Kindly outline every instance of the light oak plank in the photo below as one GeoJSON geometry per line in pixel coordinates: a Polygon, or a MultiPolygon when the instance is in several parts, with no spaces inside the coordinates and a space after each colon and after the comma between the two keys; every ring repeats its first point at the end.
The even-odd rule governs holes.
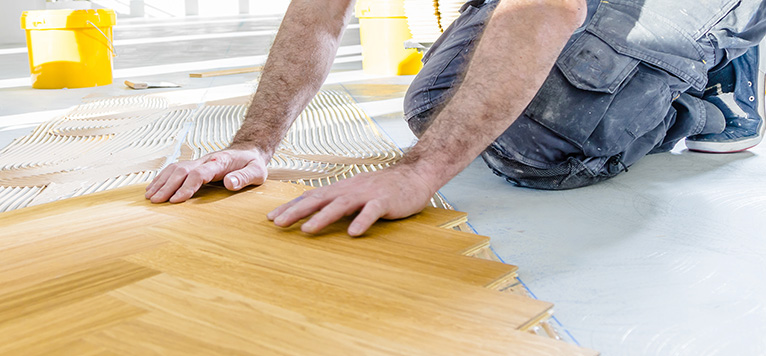
{"type": "Polygon", "coordinates": [[[29,315],[24,318],[16,319],[6,322],[0,322],[0,355],[46,355],[86,335],[111,325],[125,321],[145,313],[142,309],[130,305],[108,296],[100,296],[94,298],[84,299],[78,302],[59,308],[29,315]]]}
{"type": "MultiPolygon", "coordinates": [[[[49,243],[53,240],[60,240],[63,236],[75,240],[80,237],[91,236],[95,234],[103,234],[104,230],[123,232],[132,230],[136,230],[136,226],[146,226],[169,221],[172,217],[153,214],[149,211],[141,209],[134,209],[120,205],[103,204],[105,205],[82,208],[70,208],[65,205],[61,206],[61,211],[53,214],[45,214],[33,219],[20,219],[21,221],[9,223],[0,234],[0,253],[18,248],[25,245],[33,245],[49,243]]],[[[14,211],[5,214],[15,213],[14,211]]]]}
{"type": "MultiPolygon", "coordinates": [[[[285,265],[279,266],[272,263],[248,263],[224,257],[218,254],[199,251],[172,244],[125,258],[129,261],[176,276],[244,295],[273,305],[286,305],[309,316],[333,319],[340,316],[350,322],[359,322],[354,316],[364,315],[371,320],[398,320],[403,323],[419,320],[435,324],[429,326],[437,329],[444,326],[433,315],[449,314],[453,318],[469,318],[472,322],[457,326],[461,328],[481,327],[475,322],[497,324],[507,329],[517,329],[550,310],[551,304],[456,282],[434,276],[422,275],[405,270],[392,268],[380,269],[364,265],[344,265],[348,272],[323,268],[311,273],[285,265]],[[364,273],[352,273],[353,268],[364,273]]],[[[326,261],[327,265],[338,262],[326,261]]]]}
{"type": "MultiPolygon", "coordinates": [[[[547,339],[529,339],[526,333],[503,329],[495,337],[482,334],[467,334],[458,328],[430,329],[426,323],[411,320],[407,323],[386,325],[385,319],[371,319],[361,329],[344,326],[342,322],[304,316],[291,310],[275,306],[201,284],[164,275],[160,275],[113,292],[116,297],[152,312],[139,320],[155,325],[165,325],[164,329],[177,325],[179,319],[184,321],[181,329],[174,329],[186,335],[196,335],[195,340],[217,340],[228,348],[244,351],[253,351],[257,354],[318,355],[355,354],[387,355],[480,354],[494,355],[507,352],[508,341],[512,341],[517,354],[533,355],[548,351],[577,351],[574,347],[547,339]],[[291,342],[299,338],[300,343],[291,342]]],[[[184,349],[196,343],[167,336],[168,342],[177,348],[184,349]]],[[[162,344],[161,339],[152,344],[162,344]]],[[[119,347],[130,348],[131,344],[119,347]]],[[[140,333],[149,331],[135,330],[140,333]]]]}
{"type": "Polygon", "coordinates": [[[117,356],[118,354],[108,350],[106,348],[92,344],[82,340],[77,340],[60,347],[60,348],[46,352],[48,355],[63,356],[117,356]]]}
{"type": "Polygon", "coordinates": [[[302,193],[306,187],[275,182],[234,194],[216,186],[205,187],[199,196],[182,205],[152,205],[143,198],[143,186],[129,187],[16,211],[0,215],[0,281],[0,354],[53,354],[81,349],[83,353],[113,352],[123,354],[171,353],[226,354],[246,353],[265,354],[361,354],[595,354],[589,351],[518,331],[546,316],[552,304],[489,290],[513,278],[516,267],[459,255],[486,245],[488,239],[437,227],[462,219],[460,214],[427,211],[412,219],[377,224],[365,238],[349,238],[345,233],[346,220],[330,227],[325,233],[314,236],[303,234],[296,227],[281,229],[266,220],[264,213],[302,193]]]}
{"type": "MultiPolygon", "coordinates": [[[[291,184],[268,181],[263,185],[236,194],[217,186],[205,186],[195,197],[183,204],[174,205],[166,204],[158,207],[158,212],[179,217],[192,217],[227,226],[234,226],[244,229],[266,220],[265,215],[285,201],[299,196],[302,192],[312,188],[291,184]],[[232,212],[228,214],[222,214],[224,210],[232,212]]],[[[448,225],[464,216],[442,209],[429,208],[409,219],[398,221],[381,221],[372,227],[365,236],[408,245],[459,254],[471,252],[489,245],[488,237],[445,229],[426,234],[418,234],[414,232],[408,232],[406,228],[420,222],[426,226],[437,226],[448,225]]],[[[344,231],[351,219],[347,218],[327,228],[321,236],[332,235],[333,232],[344,231]]]]}
{"type": "MultiPolygon", "coordinates": [[[[289,199],[295,198],[305,192],[316,188],[303,185],[272,181],[268,181],[261,186],[248,188],[239,192],[232,192],[225,189],[219,184],[207,184],[200,189],[193,199],[180,206],[193,205],[205,205],[218,202],[240,194],[257,195],[266,195],[272,197],[278,198],[284,203],[286,198],[289,199]]],[[[426,207],[423,212],[407,219],[408,222],[415,222],[427,225],[445,228],[451,228],[467,221],[467,213],[452,210],[442,209],[431,207],[426,207]]],[[[274,208],[273,206],[261,210],[270,210],[274,208]]]]}
{"type": "MultiPolygon", "coordinates": [[[[85,337],[85,340],[106,350],[114,350],[122,355],[139,356],[146,356],[155,355],[159,356],[218,355],[255,355],[274,354],[272,350],[260,348],[246,340],[232,337],[226,333],[222,333],[206,324],[200,324],[193,320],[178,319],[161,313],[153,313],[122,323],[85,337]],[[244,349],[240,349],[239,345],[246,345],[244,349]]],[[[248,323],[254,321],[243,321],[248,323]]]]}
{"type": "Polygon", "coordinates": [[[48,280],[44,282],[8,293],[0,294],[0,321],[4,323],[36,313],[65,306],[89,298],[104,294],[110,291],[158,274],[159,272],[121,260],[114,260],[106,263],[98,264],[88,269],[48,280]]]}
{"type": "Polygon", "coordinates": [[[37,284],[72,273],[78,272],[121,257],[160,246],[167,242],[156,237],[128,229],[124,231],[92,231],[85,235],[77,235],[53,237],[35,244],[24,245],[0,251],[0,282],[0,296],[25,288],[30,288],[37,284]]]}
{"type": "MultiPolygon", "coordinates": [[[[487,286],[516,275],[517,267],[480,259],[393,243],[374,236],[366,238],[353,238],[346,235],[344,231],[329,232],[320,236],[310,236],[294,231],[298,228],[280,229],[265,219],[259,224],[249,224],[244,228],[225,225],[192,226],[184,222],[173,222],[150,228],[150,233],[159,238],[247,262],[254,263],[278,270],[288,271],[292,274],[312,276],[318,273],[329,273],[346,277],[358,275],[357,284],[369,279],[365,272],[352,266],[364,266],[371,269],[396,271],[389,277],[393,280],[399,280],[402,275],[414,274],[454,280],[479,286],[487,286]],[[221,239],[222,226],[226,226],[226,239],[221,239]]],[[[414,225],[400,232],[416,238],[433,234],[435,228],[414,225]]]]}
{"type": "Polygon", "coordinates": [[[129,354],[151,354],[142,350],[148,349],[163,350],[157,354],[173,354],[180,350],[188,350],[201,343],[202,347],[213,350],[216,344],[223,345],[227,348],[226,354],[274,354],[293,355],[316,354],[336,355],[341,350],[355,350],[357,354],[391,354],[397,350],[400,355],[405,348],[397,348],[391,340],[375,338],[370,335],[360,338],[345,330],[332,330],[333,326],[318,319],[308,318],[297,312],[275,306],[216,288],[163,274],[111,293],[115,297],[151,311],[135,321],[143,323],[144,328],[124,333],[123,324],[88,338],[95,343],[109,348],[138,349],[129,354]],[[142,340],[138,346],[123,339],[123,335],[136,335],[130,339],[142,340]],[[162,338],[146,337],[145,333],[154,332],[166,335],[162,338]]]}
{"type": "Polygon", "coordinates": [[[468,214],[454,210],[441,209],[432,207],[426,207],[423,213],[415,215],[407,219],[410,222],[414,222],[424,224],[424,225],[435,226],[446,229],[450,229],[468,221],[468,214]]]}
{"type": "MultiPolygon", "coordinates": [[[[24,208],[7,212],[0,214],[0,226],[9,227],[31,220],[42,219],[53,217],[63,213],[91,207],[95,207],[103,211],[115,213],[123,213],[137,209],[151,215],[146,209],[151,209],[152,204],[143,198],[145,184],[139,184],[110,190],[67,199],[48,204],[43,204],[24,208]]],[[[11,229],[4,229],[0,231],[0,236],[5,237],[15,234],[11,229]]]]}

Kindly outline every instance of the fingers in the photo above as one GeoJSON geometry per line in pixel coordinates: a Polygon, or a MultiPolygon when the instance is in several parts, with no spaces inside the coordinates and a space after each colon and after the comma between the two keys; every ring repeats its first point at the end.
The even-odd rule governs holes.
{"type": "MultiPolygon", "coordinates": [[[[189,168],[179,165],[167,167],[169,173],[164,178],[164,182],[159,180],[155,183],[157,186],[155,192],[150,195],[148,191],[146,195],[152,203],[159,203],[167,201],[178,189],[183,183],[189,171],[189,168]]],[[[155,188],[151,189],[155,191],[155,188]]]]}
{"type": "Polygon", "coordinates": [[[314,216],[301,226],[301,230],[307,233],[315,234],[340,219],[362,209],[359,214],[348,228],[348,234],[352,236],[359,236],[365,233],[378,219],[386,214],[386,208],[377,200],[368,200],[363,197],[350,197],[346,196],[321,198],[318,194],[313,195],[305,194],[277,208],[268,214],[267,218],[274,221],[275,225],[282,227],[287,227],[316,212],[314,216]]]}
{"type": "Polygon", "coordinates": [[[302,195],[278,207],[269,213],[267,214],[267,218],[272,221],[273,221],[285,211],[306,197],[302,195]]]}
{"type": "Polygon", "coordinates": [[[203,184],[224,179],[224,185],[230,190],[239,190],[250,184],[261,184],[265,181],[267,174],[266,165],[263,157],[259,156],[257,152],[230,150],[213,153],[197,160],[175,163],[166,168],[147,186],[145,197],[154,203],[169,201],[173,203],[183,202],[191,198],[200,188],[203,184]]]}
{"type": "Polygon", "coordinates": [[[316,233],[336,221],[362,209],[349,226],[347,231],[350,236],[361,236],[379,219],[396,219],[410,216],[422,210],[433,194],[428,184],[402,185],[401,182],[421,179],[409,168],[396,169],[396,166],[385,170],[361,174],[334,184],[307,192],[301,197],[279,207],[266,216],[278,226],[287,227],[308,216],[314,214],[302,227],[303,232],[316,233]]]}
{"type": "Polygon", "coordinates": [[[376,200],[372,200],[367,203],[362,210],[352,222],[347,231],[350,236],[359,236],[363,234],[380,218],[385,215],[386,209],[376,200]]]}
{"type": "Polygon", "coordinates": [[[359,201],[355,201],[344,197],[340,197],[328,204],[313,216],[305,223],[300,227],[303,232],[315,234],[334,222],[346,216],[350,215],[356,211],[362,206],[363,202],[359,201]]]}
{"type": "Polygon", "coordinates": [[[260,185],[264,183],[267,177],[268,173],[265,165],[258,161],[250,161],[244,168],[228,173],[224,178],[224,185],[228,190],[237,191],[249,185],[260,185]]]}
{"type": "Polygon", "coordinates": [[[169,199],[169,202],[173,203],[177,203],[185,201],[191,198],[199,189],[202,185],[210,182],[226,168],[219,161],[211,160],[189,172],[186,176],[182,184],[169,199]]]}
{"type": "Polygon", "coordinates": [[[287,227],[321,209],[329,202],[333,199],[321,199],[318,194],[304,194],[306,195],[279,207],[267,215],[272,217],[275,224],[281,227],[287,227]]]}
{"type": "Polygon", "coordinates": [[[155,177],[152,181],[146,188],[146,195],[145,195],[147,199],[154,195],[164,184],[164,183],[175,168],[174,166],[169,166],[162,170],[159,175],[155,177]]]}

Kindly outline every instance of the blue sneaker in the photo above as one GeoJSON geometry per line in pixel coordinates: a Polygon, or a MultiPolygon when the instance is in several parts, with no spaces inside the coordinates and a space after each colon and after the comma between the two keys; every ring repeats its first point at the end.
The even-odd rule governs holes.
{"type": "Polygon", "coordinates": [[[760,57],[758,47],[753,47],[743,55],[737,58],[720,70],[710,74],[708,88],[703,95],[703,99],[711,103],[720,109],[726,119],[726,125],[723,132],[691,136],[686,139],[686,146],[693,151],[712,153],[732,153],[746,150],[760,144],[764,134],[764,96],[766,92],[764,86],[764,75],[759,72],[760,57]]]}

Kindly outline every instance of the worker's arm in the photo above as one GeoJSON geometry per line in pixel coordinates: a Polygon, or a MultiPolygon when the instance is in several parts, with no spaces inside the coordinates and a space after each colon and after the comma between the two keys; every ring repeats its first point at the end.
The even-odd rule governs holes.
{"type": "Polygon", "coordinates": [[[242,126],[228,149],[210,154],[196,160],[173,164],[164,169],[147,188],[146,197],[155,203],[167,201],[180,202],[187,200],[199,189],[202,184],[223,179],[227,189],[238,190],[250,184],[262,184],[267,176],[266,166],[291,124],[318,91],[329,72],[346,25],[352,13],[354,0],[292,0],[286,13],[272,47],[257,89],[242,126]]]}
{"type": "Polygon", "coordinates": [[[302,231],[314,233],[342,217],[360,211],[347,230],[350,235],[361,235],[379,218],[393,219],[406,217],[422,210],[435,192],[466,167],[519,116],[541,86],[559,54],[574,31],[583,23],[587,9],[585,0],[502,0],[494,12],[474,52],[463,83],[450,101],[441,111],[419,141],[408,153],[402,161],[391,168],[367,174],[362,174],[326,187],[309,191],[299,198],[276,209],[267,216],[280,226],[288,226],[316,212],[302,227],[302,231]]]}

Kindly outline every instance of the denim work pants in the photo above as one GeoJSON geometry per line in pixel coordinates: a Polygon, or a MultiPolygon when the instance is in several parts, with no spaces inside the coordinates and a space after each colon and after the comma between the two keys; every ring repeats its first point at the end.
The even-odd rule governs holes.
{"type": "MultiPolygon", "coordinates": [[[[724,125],[724,115],[715,106],[701,99],[710,72],[757,45],[766,30],[762,18],[766,8],[759,0],[588,0],[588,16],[584,26],[576,31],[565,47],[541,88],[520,117],[481,154],[492,171],[519,186],[542,189],[567,189],[589,185],[615,176],[647,154],[670,150],[679,140],[691,135],[720,132],[724,125]]],[[[418,137],[423,133],[460,84],[472,51],[498,1],[473,0],[464,6],[460,17],[443,34],[423,58],[425,66],[412,83],[405,98],[405,115],[410,127],[418,137]]]]}

